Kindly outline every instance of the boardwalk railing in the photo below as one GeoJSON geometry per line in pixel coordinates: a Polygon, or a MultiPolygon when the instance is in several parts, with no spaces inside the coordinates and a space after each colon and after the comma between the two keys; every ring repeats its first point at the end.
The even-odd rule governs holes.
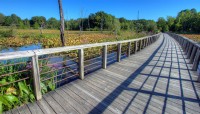
{"type": "MultiPolygon", "coordinates": [[[[187,58],[188,60],[189,58],[189,63],[194,65],[192,65],[192,69],[193,71],[197,71],[197,69],[199,64],[200,58],[200,44],[190,39],[183,36],[178,35],[173,33],[167,33],[171,36],[180,44],[183,50],[184,51],[187,58]]],[[[198,77],[198,81],[200,82],[200,77],[198,77]]]]}
{"type": "MultiPolygon", "coordinates": [[[[106,69],[107,65],[108,65],[114,62],[120,62],[121,59],[125,57],[129,57],[130,55],[139,51],[154,42],[159,38],[160,34],[155,34],[157,35],[149,36],[137,39],[121,41],[100,43],[83,45],[75,46],[70,46],[55,48],[34,50],[32,51],[22,51],[6,53],[0,53],[0,88],[5,86],[9,88],[14,87],[20,90],[20,92],[27,92],[25,93],[30,94],[25,90],[20,87],[28,86],[24,89],[29,89],[29,92],[31,92],[31,87],[34,91],[33,93],[37,101],[38,100],[41,99],[43,94],[56,88],[70,80],[79,77],[80,79],[84,79],[84,75],[88,73],[97,68],[101,68],[106,69]]],[[[3,93],[7,92],[6,89],[3,93]]]]}

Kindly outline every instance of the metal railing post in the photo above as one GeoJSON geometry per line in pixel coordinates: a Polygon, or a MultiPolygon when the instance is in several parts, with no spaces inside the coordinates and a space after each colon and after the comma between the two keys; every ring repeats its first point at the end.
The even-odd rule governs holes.
{"type": "Polygon", "coordinates": [[[117,58],[117,61],[120,62],[121,58],[121,48],[122,44],[120,43],[118,43],[117,58]]]}
{"type": "Polygon", "coordinates": [[[35,55],[32,57],[32,69],[33,73],[32,71],[33,75],[33,79],[34,93],[37,101],[38,100],[42,99],[41,89],[40,84],[40,74],[39,70],[38,57],[39,56],[35,55]]]}
{"type": "Polygon", "coordinates": [[[103,48],[103,59],[102,57],[103,60],[102,65],[103,69],[106,69],[107,65],[107,45],[104,45],[103,48]]]}
{"type": "Polygon", "coordinates": [[[84,50],[83,49],[79,49],[78,51],[79,59],[79,75],[81,80],[85,79],[84,78],[84,50]]]}

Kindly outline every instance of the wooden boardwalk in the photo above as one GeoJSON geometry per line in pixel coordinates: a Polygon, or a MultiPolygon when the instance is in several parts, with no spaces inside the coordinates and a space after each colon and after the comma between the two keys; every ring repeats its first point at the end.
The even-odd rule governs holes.
{"type": "Polygon", "coordinates": [[[187,113],[200,114],[200,83],[197,82],[197,77],[196,72],[190,70],[191,66],[185,56],[183,51],[177,42],[166,34],[163,34],[156,42],[137,53],[125,59],[118,63],[115,63],[107,67],[107,69],[101,69],[86,76],[84,80],[77,80],[44,95],[43,94],[43,99],[34,103],[31,103],[4,113],[23,114],[39,114],[43,113],[48,114],[67,114],[65,113],[76,114],[80,113],[83,114],[89,113],[94,114],[102,113],[111,114],[111,113],[118,114],[125,113],[129,114],[140,113],[158,114],[165,113],[173,114],[180,113],[187,113]]]}

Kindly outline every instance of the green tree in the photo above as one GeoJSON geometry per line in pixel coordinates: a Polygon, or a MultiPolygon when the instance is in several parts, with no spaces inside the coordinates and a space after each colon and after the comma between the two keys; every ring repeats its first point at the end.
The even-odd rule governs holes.
{"type": "Polygon", "coordinates": [[[11,14],[12,24],[12,25],[19,26],[20,22],[22,21],[20,17],[19,17],[15,14],[11,14]]]}
{"type": "Polygon", "coordinates": [[[36,21],[33,26],[34,29],[39,29],[40,27],[40,26],[36,21]]]}
{"type": "Polygon", "coordinates": [[[4,25],[3,24],[5,20],[5,16],[1,13],[0,14],[0,25],[4,25]]]}
{"type": "Polygon", "coordinates": [[[35,16],[31,18],[30,22],[31,26],[35,28],[35,25],[39,25],[39,27],[44,27],[46,22],[46,18],[42,16],[35,16]]]}
{"type": "Polygon", "coordinates": [[[147,31],[150,32],[154,32],[154,34],[157,30],[157,26],[156,22],[152,20],[148,20],[147,25],[147,31]]]}
{"type": "Polygon", "coordinates": [[[114,35],[118,36],[116,35],[120,33],[120,29],[121,29],[120,23],[118,19],[114,18],[113,21],[112,26],[113,24],[112,29],[112,31],[116,34],[114,35]]]}
{"type": "Polygon", "coordinates": [[[167,24],[169,28],[169,31],[174,31],[175,29],[175,24],[174,26],[175,22],[176,18],[175,18],[171,16],[167,16],[167,24]]]}
{"type": "Polygon", "coordinates": [[[59,23],[57,19],[52,17],[53,18],[49,18],[47,21],[47,28],[54,29],[58,29],[59,27],[59,23]]]}
{"type": "Polygon", "coordinates": [[[166,21],[163,17],[160,17],[157,22],[158,29],[163,32],[169,31],[167,30],[169,29],[166,21]]]}
{"type": "Polygon", "coordinates": [[[10,26],[12,24],[12,20],[11,16],[7,16],[5,17],[4,26],[10,26]]]}
{"type": "Polygon", "coordinates": [[[130,25],[129,21],[122,17],[123,18],[119,18],[119,21],[121,25],[121,29],[124,30],[129,30],[130,26],[130,25]]]}
{"type": "Polygon", "coordinates": [[[30,28],[30,22],[27,18],[23,20],[24,26],[24,28],[30,28]]]}

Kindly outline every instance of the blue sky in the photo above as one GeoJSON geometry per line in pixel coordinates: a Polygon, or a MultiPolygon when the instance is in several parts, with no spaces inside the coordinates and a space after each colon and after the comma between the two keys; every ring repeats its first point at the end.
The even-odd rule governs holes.
{"type": "MultiPolygon", "coordinates": [[[[138,10],[139,10],[140,18],[147,19],[151,19],[156,20],[160,17],[172,16],[176,16],[178,12],[184,9],[188,9],[195,8],[199,11],[200,11],[200,1],[198,0],[62,0],[63,2],[63,7],[65,19],[67,18],[69,19],[73,18],[74,19],[79,18],[81,15],[81,10],[83,10],[83,14],[86,18],[90,13],[94,13],[98,11],[104,11],[117,17],[124,17],[128,19],[137,19],[138,10]]],[[[58,0],[0,0],[0,13],[2,13],[5,15],[9,15],[13,13],[17,14],[19,16],[23,19],[27,18],[29,19],[33,16],[45,16],[47,19],[51,17],[55,17],[55,18],[59,19],[58,0]]]]}

